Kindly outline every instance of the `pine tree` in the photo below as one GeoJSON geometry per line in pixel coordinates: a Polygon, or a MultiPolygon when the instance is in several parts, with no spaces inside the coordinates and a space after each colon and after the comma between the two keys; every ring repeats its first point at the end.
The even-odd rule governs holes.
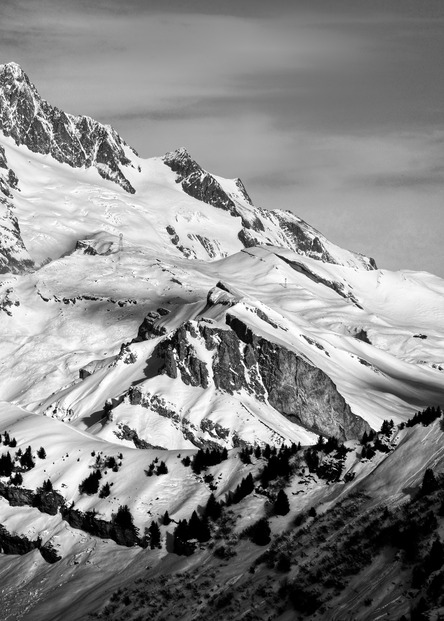
{"type": "Polygon", "coordinates": [[[162,520],[163,525],[167,526],[171,523],[171,519],[169,516],[168,511],[165,511],[165,513],[162,520]]]}
{"type": "Polygon", "coordinates": [[[393,428],[393,421],[384,420],[382,424],[380,432],[387,437],[390,436],[392,428],[393,428]]]}
{"type": "Polygon", "coordinates": [[[111,491],[109,483],[108,482],[104,484],[100,490],[99,494],[99,498],[104,498],[109,496],[111,491]]]}
{"type": "Polygon", "coordinates": [[[164,461],[161,461],[159,465],[156,470],[156,474],[159,475],[167,474],[168,473],[168,469],[164,461]]]}
{"type": "Polygon", "coordinates": [[[129,508],[126,504],[118,507],[118,511],[114,517],[114,523],[124,529],[135,530],[135,527],[133,521],[133,517],[129,508]]]}
{"type": "Polygon", "coordinates": [[[37,456],[41,459],[45,459],[46,457],[46,452],[44,448],[45,447],[40,447],[37,452],[37,456]]]}
{"type": "Polygon", "coordinates": [[[13,476],[11,475],[10,483],[13,485],[18,486],[20,486],[23,482],[23,478],[21,474],[22,473],[15,473],[15,475],[13,476]]]}
{"type": "Polygon", "coordinates": [[[157,548],[161,548],[161,534],[160,529],[157,523],[158,522],[153,521],[152,522],[148,530],[149,530],[150,548],[152,549],[157,548]]]}
{"type": "Polygon", "coordinates": [[[23,468],[27,469],[28,470],[32,469],[35,465],[35,463],[32,456],[32,451],[30,446],[28,446],[26,450],[20,458],[20,462],[23,468]]]}
{"type": "Polygon", "coordinates": [[[431,549],[426,559],[426,565],[429,572],[430,573],[439,569],[443,566],[444,562],[444,547],[438,536],[433,542],[431,549]]]}
{"type": "Polygon", "coordinates": [[[290,509],[288,498],[286,494],[282,488],[278,493],[276,500],[274,504],[274,513],[277,515],[286,515],[289,513],[290,509]]]}
{"type": "Polygon", "coordinates": [[[247,446],[240,451],[239,456],[240,460],[245,464],[251,464],[251,460],[249,451],[247,446]]]}
{"type": "Polygon", "coordinates": [[[213,493],[211,493],[206,505],[204,513],[206,517],[212,520],[216,521],[220,516],[222,512],[222,507],[220,503],[216,501],[215,497],[213,493]]]}
{"type": "Polygon", "coordinates": [[[178,524],[174,531],[173,536],[173,552],[179,555],[189,555],[193,553],[194,547],[188,542],[189,538],[189,533],[188,524],[186,520],[181,520],[178,524]]]}
{"type": "Polygon", "coordinates": [[[42,485],[42,490],[45,492],[53,492],[53,486],[51,481],[49,480],[51,479],[48,479],[44,481],[42,485]]]}
{"type": "Polygon", "coordinates": [[[270,535],[271,531],[267,518],[262,518],[252,526],[250,540],[257,545],[261,545],[262,546],[267,545],[270,541],[270,535]]]}
{"type": "Polygon", "coordinates": [[[206,467],[205,464],[205,454],[203,450],[199,449],[195,455],[192,461],[191,466],[192,469],[195,474],[200,474],[202,470],[206,467]]]}
{"type": "Polygon", "coordinates": [[[429,468],[425,471],[423,480],[421,488],[421,492],[424,496],[432,493],[438,488],[438,484],[435,477],[433,470],[429,468]]]}
{"type": "Polygon", "coordinates": [[[100,470],[94,470],[90,475],[83,480],[79,486],[79,493],[84,494],[91,495],[97,493],[99,489],[99,482],[102,477],[100,470]]]}
{"type": "Polygon", "coordinates": [[[9,450],[6,454],[2,454],[0,458],[0,476],[4,476],[8,477],[12,475],[11,474],[13,469],[13,464],[9,450]]]}

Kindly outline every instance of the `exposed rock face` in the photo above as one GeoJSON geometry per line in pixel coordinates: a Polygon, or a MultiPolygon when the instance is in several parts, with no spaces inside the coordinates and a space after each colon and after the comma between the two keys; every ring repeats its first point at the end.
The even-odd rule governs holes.
{"type": "Polygon", "coordinates": [[[33,541],[29,540],[27,537],[23,536],[14,535],[7,531],[5,527],[0,524],[0,551],[5,554],[13,554],[24,555],[31,551],[40,547],[41,543],[40,539],[33,541]]]}
{"type": "Polygon", "coordinates": [[[220,391],[232,394],[243,389],[255,396],[258,400],[266,402],[290,420],[316,432],[344,440],[361,437],[365,431],[370,432],[370,426],[362,419],[351,412],[350,408],[329,377],[321,370],[291,350],[254,334],[248,326],[229,312],[225,318],[230,329],[215,327],[205,322],[188,322],[159,344],[156,354],[162,361],[161,372],[172,378],[180,376],[185,383],[206,388],[211,380],[220,391]],[[199,338],[213,354],[211,371],[197,356],[191,342],[199,338]]]}
{"type": "MultiPolygon", "coordinates": [[[[164,163],[177,173],[177,183],[181,183],[182,189],[189,195],[201,201],[229,212],[233,216],[237,216],[241,217],[243,226],[247,228],[255,228],[250,219],[245,219],[243,211],[222,187],[215,177],[206,171],[192,159],[190,155],[186,149],[180,148],[175,151],[167,153],[163,158],[164,163]]],[[[240,179],[236,179],[235,182],[242,197],[252,206],[251,200],[247,193],[243,184],[240,179]]],[[[257,221],[258,230],[264,230],[262,222],[254,216],[253,221],[257,221]]]]}
{"type": "MultiPolygon", "coordinates": [[[[132,405],[138,405],[152,411],[161,416],[170,420],[173,427],[179,430],[183,436],[198,448],[221,448],[218,439],[226,440],[230,433],[230,430],[224,428],[220,425],[211,421],[202,421],[199,428],[186,418],[174,409],[174,406],[158,395],[153,395],[136,386],[130,388],[127,394],[129,401],[132,405]],[[202,433],[211,435],[215,440],[211,440],[202,437],[202,433]]],[[[232,441],[234,447],[237,436],[236,434],[232,434],[232,441]]]]}
{"type": "Polygon", "coordinates": [[[24,272],[33,268],[34,263],[25,247],[22,238],[18,222],[13,212],[13,204],[7,199],[0,196],[0,274],[11,272],[15,274],[24,272]]]}
{"type": "Polygon", "coordinates": [[[296,271],[302,274],[317,284],[321,284],[333,290],[342,297],[351,301],[358,307],[362,309],[362,307],[352,292],[346,289],[343,283],[329,280],[310,270],[302,263],[290,260],[279,254],[276,254],[279,258],[296,271]]]}
{"type": "Polygon", "coordinates": [[[19,273],[33,268],[34,264],[24,245],[17,219],[14,214],[14,209],[13,204],[10,199],[13,197],[12,190],[17,189],[18,180],[13,170],[9,168],[4,148],[0,144],[0,191],[4,196],[0,198],[0,273],[19,273]]]}
{"type": "Polygon", "coordinates": [[[118,439],[122,439],[127,440],[133,442],[136,448],[141,449],[152,449],[165,450],[165,447],[160,446],[151,444],[144,440],[140,438],[135,430],[130,428],[128,425],[124,424],[119,426],[119,431],[114,431],[114,433],[118,439]]]}
{"type": "Polygon", "coordinates": [[[141,341],[148,340],[152,338],[166,334],[166,328],[162,326],[156,325],[162,314],[160,311],[164,309],[159,309],[156,311],[150,311],[145,318],[142,323],[139,327],[138,334],[135,341],[141,341]]]}
{"type": "Polygon", "coordinates": [[[11,136],[17,145],[25,145],[33,152],[50,155],[60,162],[68,164],[73,167],[94,166],[103,178],[116,182],[129,193],[136,192],[120,168],[131,163],[124,151],[126,144],[112,127],[103,125],[86,116],[73,116],[62,111],[42,99],[34,86],[19,66],[13,62],[0,66],[0,128],[6,136],[11,136]]]}
{"type": "MultiPolygon", "coordinates": [[[[82,530],[100,538],[111,539],[120,545],[130,546],[143,544],[138,537],[136,528],[125,528],[114,521],[110,522],[97,518],[94,512],[83,513],[71,507],[66,507],[64,498],[57,492],[45,492],[41,490],[34,491],[22,488],[9,486],[0,482],[0,495],[6,499],[11,506],[29,506],[38,508],[41,512],[56,516],[60,511],[62,518],[74,528],[82,530]]],[[[50,544],[41,545],[41,540],[29,541],[26,537],[9,534],[0,524],[0,550],[7,554],[25,554],[37,547],[46,561],[51,563],[61,559],[50,544]]]]}
{"type": "MultiPolygon", "coordinates": [[[[325,240],[324,236],[314,229],[293,213],[288,211],[273,210],[272,214],[278,221],[285,236],[291,242],[293,250],[310,257],[329,263],[335,264],[337,261],[325,247],[325,240]]],[[[357,253],[352,253],[364,269],[369,270],[377,269],[377,266],[373,258],[357,253]]]]}
{"type": "Polygon", "coordinates": [[[227,256],[226,252],[222,251],[220,244],[217,239],[210,239],[206,237],[199,234],[192,234],[188,233],[188,238],[192,240],[196,239],[200,243],[207,253],[211,259],[216,258],[227,256]]]}
{"type": "MultiPolygon", "coordinates": [[[[329,263],[338,263],[338,259],[326,248],[331,246],[321,234],[292,213],[278,210],[271,211],[255,207],[247,193],[241,179],[234,180],[235,190],[232,185],[227,192],[217,178],[202,168],[183,147],[175,151],[167,153],[163,158],[164,163],[177,174],[176,181],[187,194],[203,202],[224,210],[234,217],[241,218],[241,227],[238,233],[238,238],[245,248],[266,244],[284,247],[304,255],[329,263]]],[[[356,253],[350,253],[350,264],[365,270],[377,269],[374,260],[356,253]]],[[[176,231],[169,231],[172,241],[181,249],[176,231]]],[[[346,264],[341,257],[338,264],[346,264]]]]}
{"type": "Polygon", "coordinates": [[[187,323],[180,327],[170,338],[160,342],[154,354],[164,362],[159,371],[160,374],[165,374],[172,378],[177,378],[179,373],[184,384],[208,388],[208,372],[207,365],[197,357],[196,351],[188,339],[188,335],[196,337],[192,324],[187,323]]]}
{"type": "Polygon", "coordinates": [[[18,183],[18,179],[14,171],[8,167],[5,151],[2,145],[0,145],[0,169],[4,169],[6,171],[4,172],[0,170],[0,190],[7,198],[12,198],[11,189],[17,189],[18,183]]]}
{"type": "Polygon", "coordinates": [[[64,503],[64,499],[61,495],[54,491],[50,492],[45,492],[41,490],[34,491],[19,487],[10,486],[0,483],[0,495],[8,501],[11,506],[29,506],[37,508],[43,513],[54,515],[58,514],[59,509],[64,503]]]}
{"type": "Polygon", "coordinates": [[[24,536],[15,535],[6,530],[4,526],[0,524],[0,552],[5,554],[24,555],[36,549],[38,549],[45,561],[52,564],[62,559],[60,557],[50,543],[42,545],[41,539],[39,538],[33,541],[24,536]]]}
{"type": "Polygon", "coordinates": [[[206,203],[229,212],[233,215],[237,215],[235,204],[224,191],[216,179],[195,162],[185,148],[180,148],[173,152],[167,153],[163,159],[164,163],[177,173],[177,183],[181,183],[183,190],[189,195],[206,203]]]}
{"type": "Polygon", "coordinates": [[[72,508],[64,508],[62,511],[62,516],[73,528],[82,530],[92,535],[105,539],[112,539],[119,545],[130,547],[134,545],[141,545],[142,543],[138,536],[135,528],[125,528],[113,522],[110,522],[97,518],[94,512],[89,512],[83,513],[72,508]]]}

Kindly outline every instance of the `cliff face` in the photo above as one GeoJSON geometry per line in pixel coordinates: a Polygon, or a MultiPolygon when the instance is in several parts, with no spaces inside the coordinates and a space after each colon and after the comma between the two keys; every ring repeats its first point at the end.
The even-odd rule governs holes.
{"type": "Polygon", "coordinates": [[[0,191],[3,196],[0,195],[0,274],[9,272],[18,273],[25,271],[32,268],[34,264],[26,249],[22,239],[18,221],[14,213],[14,207],[11,200],[13,196],[12,191],[18,189],[18,180],[14,171],[9,167],[4,148],[0,144],[0,191]]]}
{"type": "Polygon", "coordinates": [[[329,377],[321,370],[293,351],[257,335],[244,323],[229,312],[226,317],[228,329],[213,326],[204,321],[186,323],[158,345],[155,352],[161,364],[159,372],[174,378],[180,377],[184,383],[207,388],[212,382],[218,390],[231,394],[244,390],[261,402],[267,403],[291,421],[318,433],[345,440],[360,437],[371,429],[365,421],[351,412],[350,408],[329,377]],[[200,341],[212,355],[211,368],[197,356],[195,344],[200,341]]]}
{"type": "Polygon", "coordinates": [[[0,128],[5,136],[11,136],[17,145],[24,145],[36,153],[49,154],[58,161],[76,168],[94,166],[103,178],[116,182],[125,190],[130,193],[136,192],[121,170],[121,166],[129,165],[130,161],[123,150],[126,144],[112,127],[103,125],[86,116],[73,116],[62,111],[43,100],[27,76],[17,64],[10,63],[0,66],[0,128]]]}

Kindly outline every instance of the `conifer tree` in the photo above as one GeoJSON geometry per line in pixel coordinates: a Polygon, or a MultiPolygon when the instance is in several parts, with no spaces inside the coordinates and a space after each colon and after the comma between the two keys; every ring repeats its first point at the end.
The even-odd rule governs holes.
{"type": "Polygon", "coordinates": [[[13,469],[13,464],[9,450],[6,454],[2,454],[0,458],[0,476],[4,476],[8,477],[12,475],[11,474],[13,469]]]}
{"type": "Polygon", "coordinates": [[[99,489],[99,482],[102,477],[100,470],[96,469],[87,477],[83,480],[79,486],[79,493],[84,494],[91,495],[97,493],[99,489]]]}
{"type": "Polygon", "coordinates": [[[213,493],[211,493],[206,506],[204,514],[208,518],[215,521],[220,517],[222,511],[222,507],[220,503],[216,501],[215,497],[213,493]]]}
{"type": "Polygon", "coordinates": [[[169,516],[168,511],[165,511],[165,513],[162,520],[163,525],[167,526],[171,523],[171,519],[169,516]]]}
{"type": "Polygon", "coordinates": [[[28,446],[26,450],[22,455],[20,458],[20,462],[23,468],[27,469],[28,470],[32,469],[35,465],[32,455],[32,451],[30,446],[28,446]]]}
{"type": "Polygon", "coordinates": [[[45,492],[53,492],[53,486],[51,481],[49,480],[51,479],[48,479],[44,481],[42,485],[42,490],[45,492]]]}
{"type": "Polygon", "coordinates": [[[100,490],[99,495],[100,498],[104,498],[109,496],[111,491],[109,483],[108,482],[104,484],[100,490]]]}
{"type": "Polygon", "coordinates": [[[158,522],[152,521],[150,526],[148,530],[149,530],[150,547],[152,549],[158,548],[161,548],[161,534],[160,529],[157,523],[158,522]]]}
{"type": "Polygon", "coordinates": [[[421,488],[421,492],[424,496],[432,493],[438,488],[438,484],[435,477],[433,470],[430,468],[425,471],[421,488]]]}
{"type": "Polygon", "coordinates": [[[134,522],[133,521],[133,517],[129,508],[127,505],[121,505],[118,509],[116,514],[114,517],[114,523],[124,529],[135,530],[134,522]]]}
{"type": "Polygon", "coordinates": [[[159,475],[166,474],[168,473],[168,469],[164,461],[161,461],[159,465],[156,470],[156,474],[159,475]]]}
{"type": "Polygon", "coordinates": [[[289,513],[290,509],[288,498],[286,494],[282,488],[278,493],[276,500],[274,504],[274,513],[277,515],[286,515],[289,513]]]}
{"type": "Polygon", "coordinates": [[[11,483],[12,485],[19,486],[23,483],[23,478],[21,474],[22,473],[15,473],[13,477],[11,474],[10,484],[11,483]]]}
{"type": "Polygon", "coordinates": [[[252,527],[251,536],[251,541],[257,545],[261,545],[262,546],[267,545],[270,541],[270,536],[271,530],[267,518],[262,518],[252,527]]]}

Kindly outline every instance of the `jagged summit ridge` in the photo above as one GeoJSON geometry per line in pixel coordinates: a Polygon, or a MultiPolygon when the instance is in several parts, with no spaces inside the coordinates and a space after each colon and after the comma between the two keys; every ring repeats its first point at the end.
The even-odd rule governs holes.
{"type": "Polygon", "coordinates": [[[120,168],[129,165],[130,161],[123,150],[126,144],[112,127],[101,124],[87,116],[75,116],[64,112],[53,106],[43,99],[26,74],[17,63],[12,62],[0,66],[0,128],[6,136],[11,136],[17,145],[24,145],[36,153],[49,154],[58,161],[76,168],[94,166],[103,178],[115,181],[131,194],[135,191],[120,168]]]}
{"type": "Polygon", "coordinates": [[[324,236],[293,213],[276,209],[272,211],[255,206],[239,178],[229,180],[221,178],[206,171],[194,160],[186,148],[181,147],[176,150],[169,152],[162,158],[165,164],[177,174],[176,181],[185,193],[196,199],[225,211],[235,218],[240,218],[241,227],[236,235],[245,248],[263,245],[281,246],[312,258],[334,264],[342,264],[368,270],[377,269],[374,259],[348,251],[342,251],[328,241],[324,236]]]}
{"type": "MultiPolygon", "coordinates": [[[[47,155],[75,169],[95,168],[103,178],[120,186],[127,192],[138,196],[137,204],[129,203],[127,198],[117,199],[123,211],[106,206],[102,201],[95,211],[97,218],[96,230],[106,230],[127,220],[128,208],[140,222],[136,229],[145,230],[148,221],[153,234],[150,240],[144,238],[144,244],[158,239],[156,231],[163,229],[166,245],[188,258],[220,259],[245,248],[263,245],[281,247],[319,261],[360,269],[371,270],[377,267],[372,259],[337,247],[317,231],[292,213],[277,209],[271,210],[255,206],[240,179],[225,179],[209,172],[197,163],[184,147],[168,153],[162,158],[140,159],[111,126],[101,124],[87,116],[73,116],[53,106],[42,98],[26,74],[17,63],[0,64],[0,132],[20,146],[25,146],[36,154],[47,155]],[[163,202],[161,211],[155,197],[163,186],[157,181],[163,178],[170,192],[171,185],[192,198],[184,209],[170,193],[168,207],[163,202]],[[203,210],[199,203],[210,205],[215,211],[203,210]],[[164,165],[170,169],[169,178],[164,175],[164,165]]],[[[14,172],[5,165],[8,174],[0,172],[0,190],[10,199],[12,205],[19,205],[18,196],[12,190],[20,189],[20,182],[27,184],[28,168],[21,166],[14,172]]],[[[25,244],[33,257],[33,246],[38,238],[19,217],[18,222],[22,228],[25,244]]],[[[39,258],[71,250],[80,237],[70,240],[70,246],[56,249],[38,248],[39,258]]],[[[71,221],[82,237],[89,234],[82,221],[71,221]]],[[[22,202],[22,213],[29,207],[22,202]]],[[[78,179],[76,172],[72,179],[75,184],[78,179]]],[[[72,199],[68,193],[68,204],[72,199]]]]}

